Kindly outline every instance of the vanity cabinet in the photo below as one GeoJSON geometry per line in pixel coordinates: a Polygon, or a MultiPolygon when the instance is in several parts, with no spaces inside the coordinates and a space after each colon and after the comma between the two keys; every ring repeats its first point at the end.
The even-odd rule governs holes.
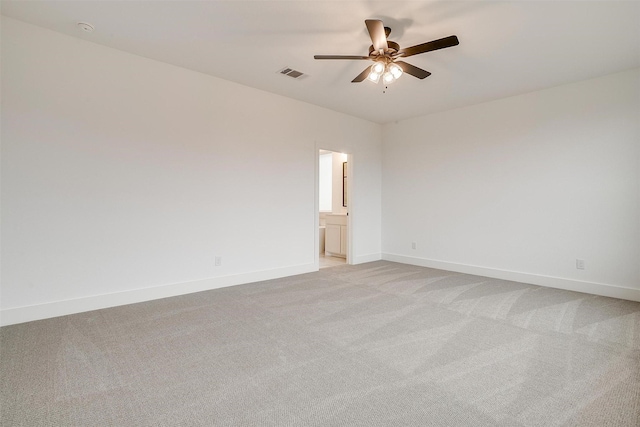
{"type": "Polygon", "coordinates": [[[347,251],[347,214],[326,214],[325,249],[325,253],[334,256],[346,257],[347,251]]]}

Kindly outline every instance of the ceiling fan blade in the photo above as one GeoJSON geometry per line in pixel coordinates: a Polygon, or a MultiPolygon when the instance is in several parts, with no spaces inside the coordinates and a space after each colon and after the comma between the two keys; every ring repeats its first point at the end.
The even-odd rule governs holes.
{"type": "Polygon", "coordinates": [[[424,53],[454,46],[458,45],[459,43],[457,36],[454,35],[444,38],[428,42],[410,47],[401,49],[399,53],[402,54],[402,57],[407,57],[418,54],[424,53]]]}
{"type": "Polygon", "coordinates": [[[352,83],[355,83],[364,81],[367,77],[370,72],[372,66],[370,66],[365,69],[365,70],[352,80],[352,83]]]}
{"type": "Polygon", "coordinates": [[[337,55],[314,55],[314,59],[325,60],[325,59],[329,59],[334,60],[334,59],[345,60],[360,60],[371,59],[370,57],[366,56],[359,56],[337,55]]]}
{"type": "Polygon", "coordinates": [[[385,52],[387,51],[388,47],[384,26],[382,20],[365,20],[365,23],[373,44],[375,51],[379,51],[381,49],[385,52]]]}
{"type": "Polygon", "coordinates": [[[396,61],[395,64],[399,65],[403,70],[404,72],[420,79],[423,79],[431,75],[431,73],[418,67],[412,65],[403,61],[396,61]]]}

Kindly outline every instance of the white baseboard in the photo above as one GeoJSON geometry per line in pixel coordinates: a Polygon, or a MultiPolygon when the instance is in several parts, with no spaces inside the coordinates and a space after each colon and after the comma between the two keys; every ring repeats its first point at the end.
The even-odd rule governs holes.
{"type": "Polygon", "coordinates": [[[360,255],[353,258],[355,258],[352,264],[357,265],[355,264],[359,264],[376,261],[383,259],[381,253],[372,253],[374,254],[360,255]]]}
{"type": "Polygon", "coordinates": [[[21,307],[5,309],[0,311],[0,326],[4,326],[100,309],[142,302],[208,290],[266,280],[307,273],[319,270],[314,263],[295,266],[219,277],[182,283],[178,283],[153,287],[92,296],[21,307]]]}
{"type": "Polygon", "coordinates": [[[640,302],[640,289],[635,289],[597,283],[540,275],[468,265],[408,256],[386,253],[382,253],[382,259],[395,262],[432,268],[456,272],[476,275],[530,284],[579,292],[640,302]]]}
{"type": "MultiPolygon", "coordinates": [[[[311,263],[296,266],[253,272],[194,281],[99,295],[22,307],[0,310],[0,326],[4,326],[72,314],[111,307],[136,303],[219,288],[313,272],[318,270],[317,264],[311,263]]],[[[635,301],[640,301],[640,290],[597,283],[481,267],[387,253],[378,253],[358,256],[353,263],[358,264],[376,261],[381,259],[396,262],[451,271],[525,283],[635,301]]]]}

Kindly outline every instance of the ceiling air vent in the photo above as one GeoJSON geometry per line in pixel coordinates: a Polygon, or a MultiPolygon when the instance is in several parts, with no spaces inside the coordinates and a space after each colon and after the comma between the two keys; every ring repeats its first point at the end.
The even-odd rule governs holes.
{"type": "Polygon", "coordinates": [[[288,67],[285,68],[279,71],[279,73],[297,79],[299,79],[306,76],[305,74],[301,72],[288,67]]]}

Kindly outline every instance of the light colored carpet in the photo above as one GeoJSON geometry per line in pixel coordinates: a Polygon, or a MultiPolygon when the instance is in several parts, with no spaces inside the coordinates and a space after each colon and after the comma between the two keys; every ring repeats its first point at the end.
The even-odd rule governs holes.
{"type": "Polygon", "coordinates": [[[168,426],[178,425],[275,426],[635,426],[640,426],[640,303],[381,261],[355,266],[346,265],[297,276],[0,328],[1,420],[3,426],[168,426]]]}

